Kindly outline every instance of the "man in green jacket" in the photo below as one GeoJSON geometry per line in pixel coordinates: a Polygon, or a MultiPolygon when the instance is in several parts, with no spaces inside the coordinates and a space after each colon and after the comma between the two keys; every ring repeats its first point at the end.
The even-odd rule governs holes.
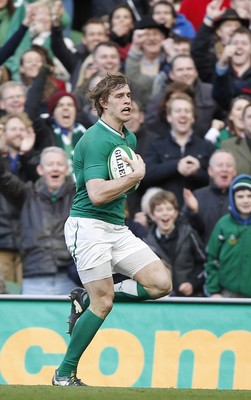
{"type": "Polygon", "coordinates": [[[251,196],[251,175],[241,174],[234,179],[230,187],[229,194],[229,198],[230,212],[221,218],[217,223],[211,235],[207,248],[208,256],[205,266],[206,274],[206,291],[210,297],[251,297],[251,196]]]}

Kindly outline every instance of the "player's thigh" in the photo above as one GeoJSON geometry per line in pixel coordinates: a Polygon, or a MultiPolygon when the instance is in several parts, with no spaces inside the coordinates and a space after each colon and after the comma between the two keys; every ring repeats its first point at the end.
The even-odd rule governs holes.
{"type": "Polygon", "coordinates": [[[159,260],[159,258],[150,248],[146,243],[139,238],[134,235],[126,226],[119,233],[116,243],[112,250],[112,262],[114,266],[113,271],[133,278],[137,272],[144,268],[147,265],[159,260]]]}
{"type": "Polygon", "coordinates": [[[112,271],[111,262],[109,261],[102,264],[97,265],[87,269],[79,269],[78,272],[81,281],[84,287],[85,286],[86,288],[86,284],[90,282],[102,281],[102,280],[113,277],[112,276],[112,271]]]}

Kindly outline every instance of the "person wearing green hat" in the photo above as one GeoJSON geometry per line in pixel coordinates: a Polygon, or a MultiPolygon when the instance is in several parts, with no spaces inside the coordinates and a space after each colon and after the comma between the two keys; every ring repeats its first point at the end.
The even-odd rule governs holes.
{"type": "Polygon", "coordinates": [[[207,248],[207,262],[205,263],[206,279],[205,289],[208,296],[213,297],[241,297],[239,298],[251,297],[251,248],[250,244],[251,240],[251,175],[241,174],[234,179],[230,187],[229,194],[229,208],[230,212],[221,218],[217,223],[211,235],[207,248]]]}

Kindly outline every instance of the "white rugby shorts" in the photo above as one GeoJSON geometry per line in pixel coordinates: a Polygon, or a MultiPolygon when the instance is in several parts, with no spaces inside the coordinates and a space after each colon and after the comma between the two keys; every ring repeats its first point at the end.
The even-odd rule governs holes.
{"type": "Polygon", "coordinates": [[[95,280],[111,277],[113,273],[120,273],[131,278],[140,270],[150,263],[159,259],[157,255],[152,251],[146,243],[132,233],[127,226],[111,224],[100,220],[88,218],[68,217],[65,226],[65,238],[68,249],[73,257],[80,277],[83,284],[95,280]]]}

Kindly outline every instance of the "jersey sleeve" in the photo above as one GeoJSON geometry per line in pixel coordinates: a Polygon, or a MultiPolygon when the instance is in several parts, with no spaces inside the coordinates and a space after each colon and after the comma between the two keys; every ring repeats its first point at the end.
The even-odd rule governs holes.
{"type": "Polygon", "coordinates": [[[109,178],[107,162],[110,150],[104,141],[98,141],[93,138],[89,138],[91,139],[86,143],[85,148],[85,155],[84,172],[85,182],[91,179],[103,179],[107,180],[109,178]]]}

